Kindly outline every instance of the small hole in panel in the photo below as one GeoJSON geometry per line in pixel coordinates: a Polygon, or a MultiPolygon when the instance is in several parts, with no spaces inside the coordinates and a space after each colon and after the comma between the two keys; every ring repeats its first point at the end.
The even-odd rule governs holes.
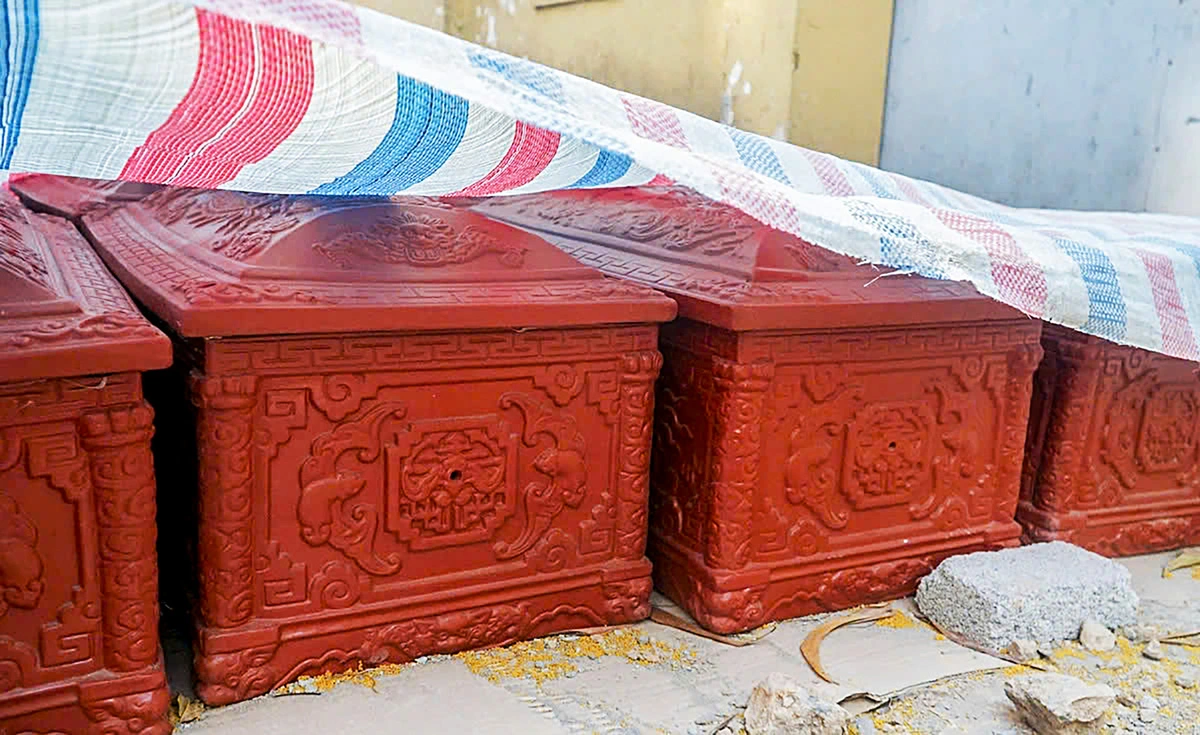
{"type": "Polygon", "coordinates": [[[459,481],[462,477],[462,472],[459,470],[452,470],[449,474],[449,479],[452,481],[459,481]]]}

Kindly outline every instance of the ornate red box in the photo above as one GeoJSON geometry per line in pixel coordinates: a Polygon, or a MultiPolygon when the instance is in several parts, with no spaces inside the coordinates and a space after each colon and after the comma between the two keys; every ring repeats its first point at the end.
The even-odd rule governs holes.
{"type": "Polygon", "coordinates": [[[1109,556],[1142,554],[1200,543],[1200,384],[1195,363],[1116,344],[1049,324],[1042,335],[1046,356],[1036,375],[1019,515],[1027,541],[1064,540],[1109,556]]]}
{"type": "Polygon", "coordinates": [[[28,212],[6,188],[0,191],[0,732],[133,733],[167,733],[168,694],[159,649],[155,516],[155,481],[151,456],[152,412],[143,399],[139,371],[166,367],[172,358],[168,339],[143,318],[85,241],[67,221],[28,212]]]}
{"type": "MultiPolygon", "coordinates": [[[[979,295],[969,285],[900,276],[879,278],[880,273],[761,225],[736,211],[678,189],[562,193],[475,202],[488,215],[537,231],[585,263],[663,290],[677,299],[681,319],[664,327],[660,342],[665,364],[658,386],[652,474],[651,551],[657,585],[707,627],[720,633],[746,630],[763,622],[901,596],[946,555],[1017,544],[1020,530],[1015,521],[1032,374],[1040,358],[1039,323],[979,295]]],[[[882,216],[863,203],[863,216],[882,216]]]]}
{"type": "Polygon", "coordinates": [[[196,664],[199,694],[207,703],[228,703],[256,695],[303,674],[497,644],[569,628],[634,621],[648,616],[651,579],[645,552],[653,384],[659,370],[658,323],[674,317],[675,304],[655,291],[606,277],[534,236],[438,201],[341,200],[163,189],[138,200],[93,209],[82,217],[85,231],[122,281],[174,333],[198,415],[200,618],[196,664]]]}

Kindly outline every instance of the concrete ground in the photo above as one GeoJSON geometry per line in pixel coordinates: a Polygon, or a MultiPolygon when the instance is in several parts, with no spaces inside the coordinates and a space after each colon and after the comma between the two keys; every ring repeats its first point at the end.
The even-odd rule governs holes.
{"type": "MultiPolygon", "coordinates": [[[[1034,671],[958,646],[914,618],[911,600],[904,600],[887,619],[840,628],[827,637],[821,649],[822,662],[837,685],[821,682],[799,653],[805,635],[829,616],[795,619],[758,631],[749,645],[734,647],[649,621],[591,636],[558,636],[487,651],[429,658],[417,663],[343,676],[304,680],[277,693],[228,707],[205,710],[185,702],[181,731],[190,735],[275,734],[307,732],[371,734],[513,733],[543,735],[586,733],[664,733],[684,735],[735,735],[743,731],[741,714],[751,688],[771,672],[783,672],[857,713],[852,733],[957,733],[979,735],[1031,733],[1016,717],[1002,690],[1005,679],[1034,671]]],[[[1143,657],[1143,645],[1122,639],[1114,652],[1094,655],[1071,643],[1056,650],[1038,665],[1112,686],[1121,695],[1102,732],[1200,734],[1200,688],[1187,687],[1200,676],[1200,647],[1166,645],[1162,662],[1143,657]]],[[[1185,570],[1163,579],[1162,568],[1174,553],[1122,559],[1131,570],[1141,601],[1140,622],[1159,626],[1164,635],[1200,631],[1200,580],[1185,570]]],[[[173,688],[190,693],[185,647],[167,645],[173,688]]],[[[680,612],[660,597],[655,604],[680,612]]]]}

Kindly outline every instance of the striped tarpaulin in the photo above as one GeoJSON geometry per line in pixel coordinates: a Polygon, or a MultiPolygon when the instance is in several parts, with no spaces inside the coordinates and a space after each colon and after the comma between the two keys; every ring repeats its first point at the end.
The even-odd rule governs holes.
{"type": "Polygon", "coordinates": [[[330,0],[5,0],[0,72],[4,93],[0,121],[0,169],[276,193],[482,196],[675,182],[742,210],[765,223],[846,255],[935,278],[970,281],[982,292],[1029,314],[1104,338],[1190,359],[1200,358],[1200,220],[1172,216],[1017,209],[752,134],[393,18],[330,0]]]}

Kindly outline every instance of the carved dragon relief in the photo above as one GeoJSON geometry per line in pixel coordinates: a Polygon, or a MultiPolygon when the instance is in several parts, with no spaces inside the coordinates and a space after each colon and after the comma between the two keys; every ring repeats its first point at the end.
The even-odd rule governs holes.
{"type": "Polygon", "coordinates": [[[156,214],[158,220],[168,226],[183,222],[194,227],[205,227],[216,225],[215,237],[200,241],[215,253],[236,261],[244,261],[259,254],[279,235],[299,225],[301,215],[314,211],[317,207],[313,200],[301,197],[242,193],[218,190],[211,191],[180,188],[164,188],[148,195],[142,201],[143,206],[156,214]]]}
{"type": "Polygon", "coordinates": [[[516,269],[523,264],[526,248],[517,244],[503,241],[477,227],[457,228],[439,217],[396,209],[381,217],[367,228],[349,231],[330,240],[313,244],[312,249],[342,269],[351,269],[362,261],[432,268],[471,262],[491,253],[498,253],[501,264],[516,269]]]}
{"type": "Polygon", "coordinates": [[[746,251],[754,223],[737,211],[686,190],[676,189],[643,202],[624,200],[608,202],[558,197],[536,197],[521,201],[490,204],[483,209],[526,219],[534,219],[566,229],[613,236],[678,252],[694,251],[703,255],[728,257],[747,262],[751,257],[746,251]]]}

